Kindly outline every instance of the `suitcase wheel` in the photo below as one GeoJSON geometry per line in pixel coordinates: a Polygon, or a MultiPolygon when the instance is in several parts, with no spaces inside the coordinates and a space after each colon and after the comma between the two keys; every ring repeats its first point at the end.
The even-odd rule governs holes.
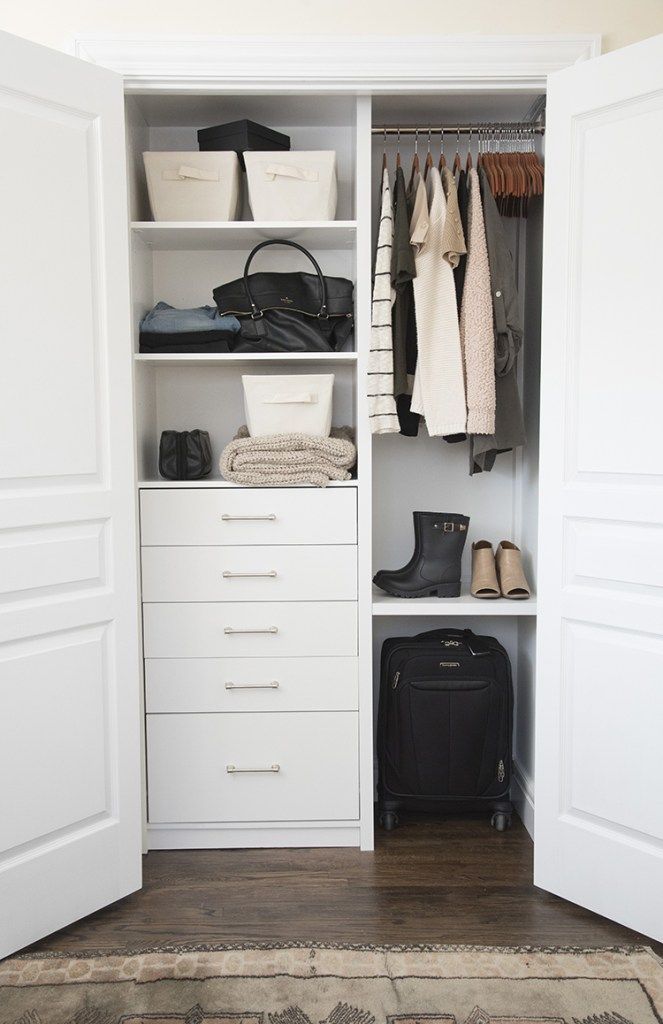
{"type": "Polygon", "coordinates": [[[397,814],[392,811],[385,811],[380,816],[380,824],[386,831],[390,831],[397,827],[399,820],[397,814]]]}
{"type": "Polygon", "coordinates": [[[495,812],[492,816],[490,824],[496,831],[501,832],[507,830],[511,825],[511,814],[503,812],[495,812]]]}

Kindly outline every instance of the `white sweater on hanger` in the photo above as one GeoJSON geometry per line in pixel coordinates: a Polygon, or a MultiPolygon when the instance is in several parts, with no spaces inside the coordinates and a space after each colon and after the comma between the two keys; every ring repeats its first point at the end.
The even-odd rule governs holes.
{"type": "Polygon", "coordinates": [[[391,257],[393,234],[393,217],[388,169],[383,168],[381,202],[373,291],[371,341],[368,364],[367,390],[371,431],[378,434],[394,432],[398,433],[400,429],[394,394],[392,321],[392,307],[394,296],[391,285],[391,257]]]}
{"type": "Polygon", "coordinates": [[[429,225],[425,240],[415,256],[416,274],[414,281],[415,312],[417,329],[418,352],[411,410],[424,416],[429,435],[440,436],[463,433],[466,427],[466,404],[457,306],[452,266],[444,257],[443,237],[446,212],[446,201],[439,171],[434,166],[429,169],[427,180],[429,225]]]}

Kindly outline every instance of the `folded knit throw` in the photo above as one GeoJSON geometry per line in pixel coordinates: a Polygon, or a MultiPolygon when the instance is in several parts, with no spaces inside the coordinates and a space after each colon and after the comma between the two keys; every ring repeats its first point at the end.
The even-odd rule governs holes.
{"type": "Polygon", "coordinates": [[[268,486],[307,484],[324,487],[329,481],[350,480],[350,471],[356,463],[356,449],[352,439],[353,435],[349,427],[333,429],[329,438],[316,437],[298,433],[250,437],[246,426],[240,426],[236,436],[223,450],[220,460],[220,470],[224,479],[245,485],[268,486]]]}

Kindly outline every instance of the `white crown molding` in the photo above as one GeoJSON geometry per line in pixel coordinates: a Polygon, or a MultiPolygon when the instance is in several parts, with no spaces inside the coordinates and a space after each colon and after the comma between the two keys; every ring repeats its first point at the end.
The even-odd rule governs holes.
{"type": "Polygon", "coordinates": [[[241,88],[250,92],[279,87],[285,90],[315,89],[333,92],[387,92],[395,88],[401,91],[430,91],[441,88],[534,88],[543,86],[550,73],[600,54],[600,34],[503,36],[377,37],[332,38],[326,37],[140,37],[86,36],[75,39],[75,55],[122,74],[127,90],[156,91],[179,89],[199,92],[241,88]]]}

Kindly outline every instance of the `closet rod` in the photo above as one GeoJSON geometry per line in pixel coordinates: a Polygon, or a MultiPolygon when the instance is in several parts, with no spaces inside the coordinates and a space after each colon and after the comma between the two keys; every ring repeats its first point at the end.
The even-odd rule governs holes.
{"type": "Polygon", "coordinates": [[[474,134],[487,131],[519,131],[543,135],[545,131],[545,125],[520,122],[485,122],[462,125],[441,125],[430,122],[424,126],[399,126],[395,125],[377,126],[372,127],[372,134],[384,136],[411,135],[419,134],[425,137],[430,130],[433,136],[439,135],[440,131],[450,135],[474,134]]]}

